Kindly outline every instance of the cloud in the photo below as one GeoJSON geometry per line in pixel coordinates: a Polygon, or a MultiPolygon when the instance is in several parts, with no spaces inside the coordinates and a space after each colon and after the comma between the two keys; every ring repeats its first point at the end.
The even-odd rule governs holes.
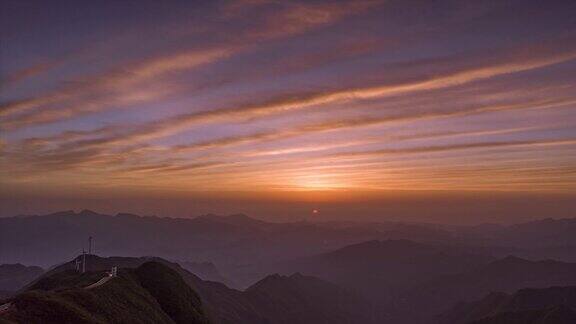
{"type": "Polygon", "coordinates": [[[374,157],[397,154],[407,154],[430,153],[465,150],[502,148],[521,147],[542,147],[551,146],[576,145],[576,139],[557,139],[555,140],[537,140],[515,141],[498,141],[490,142],[468,143],[448,145],[429,146],[410,148],[395,148],[366,151],[362,151],[338,153],[333,154],[332,156],[345,157],[374,157]]]}
{"type": "MultiPolygon", "coordinates": [[[[490,105],[449,111],[413,113],[409,114],[380,117],[349,118],[329,121],[299,126],[283,130],[278,130],[264,131],[246,135],[225,137],[215,139],[201,142],[179,145],[175,146],[171,151],[176,152],[213,148],[259,142],[271,141],[296,137],[317,133],[338,131],[344,129],[357,128],[394,123],[406,123],[427,120],[467,116],[489,112],[507,111],[523,109],[541,109],[576,104],[576,99],[564,99],[560,98],[553,100],[534,101],[510,104],[490,105]]],[[[389,138],[397,140],[426,137],[423,135],[416,136],[398,136],[389,138]]],[[[435,136],[446,136],[450,135],[461,134],[461,132],[446,132],[435,136]]],[[[491,133],[490,131],[484,131],[478,133],[485,135],[491,133]]],[[[511,130],[498,130],[497,134],[511,130]]],[[[469,132],[474,134],[479,132],[469,132]]]]}
{"type": "MultiPolygon", "coordinates": [[[[472,82],[524,71],[528,71],[571,60],[576,59],[576,51],[563,51],[540,48],[540,51],[530,51],[530,55],[512,60],[507,52],[501,55],[501,61],[491,64],[464,68],[425,79],[402,83],[340,90],[303,93],[284,95],[266,100],[262,103],[252,104],[250,103],[234,107],[183,114],[150,123],[129,134],[124,134],[121,138],[111,139],[111,142],[122,142],[141,141],[171,135],[187,129],[193,126],[207,123],[249,120],[322,106],[326,108],[330,104],[339,104],[361,100],[381,98],[403,94],[435,90],[463,85],[472,82]]],[[[368,120],[358,120],[352,122],[360,124],[366,124],[372,122],[368,120]]],[[[513,52],[523,52],[531,47],[524,47],[513,52]]]]}
{"type": "Polygon", "coordinates": [[[338,148],[388,142],[398,143],[396,142],[425,139],[426,140],[444,138],[473,137],[496,135],[555,129],[554,127],[546,126],[533,126],[529,127],[518,127],[507,129],[468,131],[450,131],[428,132],[418,133],[403,135],[388,135],[364,137],[359,140],[347,140],[339,142],[331,142],[330,144],[320,145],[316,144],[307,146],[302,146],[268,150],[257,150],[246,153],[247,156],[264,156],[285,155],[323,151],[338,148]]]}
{"type": "Polygon", "coordinates": [[[148,60],[107,73],[40,97],[4,104],[0,109],[0,115],[3,119],[2,123],[5,128],[10,129],[21,127],[32,124],[40,124],[69,118],[84,114],[152,101],[163,97],[175,91],[174,87],[170,84],[166,85],[161,78],[167,74],[195,68],[214,62],[230,55],[230,51],[226,49],[210,49],[212,50],[191,51],[148,60]]]}
{"type": "MultiPolygon", "coordinates": [[[[43,165],[46,158],[49,165],[54,164],[50,161],[59,161],[63,167],[71,167],[88,163],[92,160],[99,161],[104,157],[109,161],[111,166],[128,162],[139,164],[135,157],[143,155],[147,153],[165,156],[199,150],[205,150],[286,139],[313,134],[381,125],[404,123],[408,124],[419,121],[468,116],[489,112],[495,112],[519,110],[542,109],[565,106],[576,103],[576,99],[568,98],[546,99],[536,100],[529,98],[522,102],[516,102],[508,104],[492,104],[441,111],[419,111],[406,114],[402,114],[379,117],[366,117],[337,119],[302,125],[280,130],[274,129],[250,134],[222,137],[194,143],[177,145],[173,147],[157,147],[139,144],[131,147],[126,145],[135,145],[134,135],[149,131],[149,126],[143,129],[136,127],[127,131],[123,127],[111,126],[85,131],[70,131],[44,138],[30,138],[17,145],[28,152],[19,159],[31,163],[37,162],[39,166],[43,165]]],[[[398,141],[422,138],[430,138],[446,136],[471,135],[501,134],[523,129],[511,129],[507,130],[470,132],[446,132],[399,136],[386,136],[379,138],[366,139],[365,142],[398,141]]],[[[300,151],[292,149],[287,151],[293,153],[300,151]]],[[[168,164],[163,166],[168,169],[168,164]]]]}
{"type": "Polygon", "coordinates": [[[263,16],[263,22],[258,24],[248,31],[248,38],[257,40],[266,39],[271,39],[295,35],[323,26],[329,25],[342,19],[343,17],[357,14],[384,2],[382,1],[360,1],[328,3],[302,3],[286,1],[287,2],[270,2],[275,13],[263,16]]]}
{"type": "Polygon", "coordinates": [[[169,82],[163,82],[162,78],[171,74],[189,70],[213,63],[247,50],[258,41],[282,38],[333,23],[345,16],[358,12],[374,2],[358,2],[353,5],[347,4],[341,5],[283,4],[288,8],[271,15],[265,15],[266,21],[255,29],[264,33],[247,30],[240,31],[236,41],[212,46],[207,49],[193,49],[174,54],[170,54],[119,67],[108,72],[77,82],[73,85],[39,96],[0,104],[0,116],[3,128],[7,130],[57,121],[96,112],[150,102],[167,96],[176,92],[182,91],[169,82]]]}
{"type": "Polygon", "coordinates": [[[15,72],[3,79],[0,79],[0,85],[2,85],[0,88],[1,89],[11,86],[25,80],[36,76],[41,74],[46,71],[62,63],[63,62],[41,62],[43,63],[38,63],[31,66],[19,70],[15,72]]]}
{"type": "Polygon", "coordinates": [[[77,141],[93,137],[97,137],[104,134],[108,134],[116,128],[112,126],[106,126],[95,129],[89,130],[68,130],[54,135],[41,137],[32,137],[26,138],[18,143],[24,147],[52,145],[55,144],[60,145],[66,142],[77,141]]]}
{"type": "Polygon", "coordinates": [[[226,162],[206,161],[207,162],[185,163],[183,164],[167,163],[147,164],[129,167],[120,169],[121,172],[156,172],[160,171],[164,173],[165,172],[171,172],[188,171],[226,165],[231,164],[226,162]]]}

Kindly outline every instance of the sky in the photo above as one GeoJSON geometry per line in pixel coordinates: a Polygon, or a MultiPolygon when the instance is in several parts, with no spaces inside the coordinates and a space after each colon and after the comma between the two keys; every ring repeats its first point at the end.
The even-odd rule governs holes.
{"type": "Polygon", "coordinates": [[[260,217],[300,219],[316,208],[324,218],[363,218],[474,222],[575,215],[576,157],[576,1],[504,0],[500,1],[418,0],[300,1],[251,0],[215,1],[48,1],[4,0],[0,5],[0,186],[1,216],[86,207],[107,211],[132,211],[182,217],[211,212],[248,212],[260,217]]]}

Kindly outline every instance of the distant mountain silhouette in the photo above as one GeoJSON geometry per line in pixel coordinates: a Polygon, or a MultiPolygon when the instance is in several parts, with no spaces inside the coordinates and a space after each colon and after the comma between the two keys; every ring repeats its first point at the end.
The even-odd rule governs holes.
{"type": "Polygon", "coordinates": [[[550,218],[524,223],[511,225],[505,228],[499,235],[499,239],[515,245],[529,246],[530,245],[540,246],[563,245],[571,245],[576,246],[576,236],[573,234],[576,233],[576,218],[555,219],[550,218]]]}
{"type": "Polygon", "coordinates": [[[196,275],[202,279],[208,281],[214,281],[223,283],[230,287],[236,287],[237,283],[228,278],[224,277],[219,271],[213,263],[209,262],[201,262],[177,261],[177,263],[185,269],[196,275]]]}
{"type": "Polygon", "coordinates": [[[290,276],[270,275],[247,289],[245,293],[252,304],[258,305],[258,310],[268,318],[274,318],[274,323],[282,323],[286,324],[295,323],[378,323],[377,309],[368,302],[335,285],[313,277],[301,275],[297,273],[290,276]],[[286,312],[287,305],[296,311],[286,312]]]}
{"type": "Polygon", "coordinates": [[[447,230],[440,226],[434,224],[418,223],[407,223],[387,221],[375,222],[330,221],[321,223],[325,227],[348,229],[357,229],[361,230],[370,229],[375,230],[383,234],[381,237],[390,240],[405,239],[420,242],[446,242],[454,239],[457,237],[451,231],[447,230]]]}
{"type": "Polygon", "coordinates": [[[474,226],[463,229],[460,234],[468,238],[473,237],[484,245],[516,247],[517,249],[514,254],[524,257],[534,259],[541,259],[550,258],[570,262],[576,262],[576,218],[555,219],[549,218],[534,221],[504,226],[505,225],[488,225],[474,226]]]}
{"type": "Polygon", "coordinates": [[[183,323],[200,324],[209,322],[205,314],[199,297],[183,280],[177,272],[158,262],[147,262],[132,270],[121,270],[118,276],[96,288],[88,290],[83,288],[96,281],[105,274],[98,272],[92,272],[83,274],[70,270],[50,274],[39,280],[26,291],[11,299],[11,308],[0,317],[9,323],[167,323],[183,323]]]}
{"type": "Polygon", "coordinates": [[[244,214],[236,214],[224,216],[220,215],[210,214],[206,214],[208,215],[204,215],[196,217],[195,220],[203,220],[209,222],[217,222],[239,226],[264,227],[271,225],[273,226],[273,223],[271,223],[256,219],[250,217],[244,214]]]}
{"type": "Polygon", "coordinates": [[[370,299],[377,302],[387,302],[400,292],[415,286],[439,275],[454,274],[473,269],[478,266],[488,263],[491,259],[484,256],[463,253],[459,250],[446,247],[418,243],[406,240],[390,240],[386,241],[370,241],[352,245],[327,253],[300,259],[285,266],[290,271],[298,271],[305,274],[315,276],[336,283],[344,287],[357,290],[370,299]]]}
{"type": "Polygon", "coordinates": [[[95,252],[101,255],[120,255],[137,257],[151,255],[184,262],[211,262],[216,265],[223,277],[232,279],[239,287],[247,287],[268,274],[271,264],[303,256],[328,252],[348,245],[370,240],[394,237],[421,237],[425,240],[435,240],[447,239],[451,236],[446,231],[423,225],[394,223],[320,222],[316,223],[303,221],[284,223],[267,222],[239,214],[229,216],[207,215],[190,219],[144,216],[122,213],[113,216],[101,214],[88,210],[78,212],[66,211],[40,216],[24,216],[0,218],[0,246],[8,246],[12,248],[2,250],[2,261],[35,264],[46,267],[62,260],[71,258],[87,248],[87,237],[92,236],[95,240],[95,252]]]}
{"type": "Polygon", "coordinates": [[[0,291],[4,291],[3,295],[6,296],[11,292],[14,292],[22,288],[27,284],[41,275],[44,271],[42,268],[34,266],[25,266],[21,264],[0,264],[0,291]]]}
{"type": "Polygon", "coordinates": [[[550,219],[552,218],[520,224],[511,225],[498,235],[496,241],[528,249],[524,256],[532,258],[551,258],[571,262],[576,262],[576,218],[550,219]]]}
{"type": "Polygon", "coordinates": [[[492,293],[480,300],[469,303],[460,303],[451,310],[439,317],[439,323],[444,324],[482,323],[486,324],[505,323],[540,323],[545,324],[576,323],[576,286],[569,287],[554,287],[539,289],[522,289],[512,294],[500,293],[492,293]]]}
{"type": "Polygon", "coordinates": [[[437,315],[448,310],[452,306],[459,302],[476,300],[492,292],[500,292],[511,293],[522,288],[544,288],[552,286],[567,286],[576,285],[576,263],[568,263],[549,260],[543,261],[531,261],[511,256],[493,262],[485,266],[481,266],[476,269],[458,274],[438,277],[412,290],[401,298],[403,302],[396,305],[405,314],[418,315],[413,319],[413,323],[429,323],[431,316],[437,315]],[[418,314],[410,311],[415,308],[419,309],[418,314]]]}
{"type": "Polygon", "coordinates": [[[19,262],[47,266],[64,259],[69,259],[87,247],[86,240],[89,236],[94,236],[96,252],[103,255],[119,255],[134,256],[155,255],[170,259],[188,261],[210,261],[218,265],[221,270],[229,267],[235,269],[237,265],[253,264],[326,251],[356,242],[380,237],[381,233],[370,229],[353,229],[333,228],[317,224],[304,222],[286,223],[271,223],[253,219],[244,215],[220,216],[209,215],[190,219],[175,218],[143,217],[130,214],[120,214],[113,216],[99,214],[88,210],[77,212],[67,211],[41,216],[25,216],[0,218],[0,246],[8,246],[12,248],[2,250],[2,259],[6,262],[19,262]]]}
{"type": "Polygon", "coordinates": [[[554,306],[549,308],[510,312],[506,312],[472,322],[471,324],[524,324],[528,323],[551,324],[569,324],[576,323],[576,311],[572,308],[561,306],[554,306]]]}

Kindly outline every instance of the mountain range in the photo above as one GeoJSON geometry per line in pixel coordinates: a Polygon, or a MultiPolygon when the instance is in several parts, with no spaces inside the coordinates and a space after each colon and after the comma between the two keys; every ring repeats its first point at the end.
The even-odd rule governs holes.
{"type": "Polygon", "coordinates": [[[0,298],[5,297],[16,291],[20,289],[33,280],[40,276],[44,271],[42,268],[35,266],[25,266],[21,264],[0,264],[0,298]]]}
{"type": "Polygon", "coordinates": [[[282,265],[285,271],[292,272],[296,271],[315,276],[333,282],[350,289],[354,289],[374,301],[381,303],[388,302],[401,292],[441,275],[456,274],[473,269],[488,262],[493,259],[487,256],[464,253],[458,249],[414,242],[406,240],[387,240],[385,241],[368,241],[352,245],[330,252],[302,258],[282,265]]]}
{"type": "MultiPolygon", "coordinates": [[[[266,277],[244,291],[228,288],[224,284],[203,280],[178,265],[159,258],[141,258],[119,257],[103,258],[89,254],[86,258],[87,274],[81,274],[74,270],[77,259],[83,261],[82,256],[53,268],[27,287],[26,291],[16,296],[12,301],[18,311],[7,318],[21,320],[39,312],[34,308],[29,310],[24,306],[29,294],[50,294],[45,298],[60,300],[66,305],[75,294],[84,294],[78,292],[79,287],[85,286],[101,277],[104,270],[116,265],[122,269],[120,279],[129,281],[135,274],[140,285],[156,298],[161,309],[169,315],[175,312],[166,312],[164,304],[179,305],[190,299],[194,302],[181,307],[197,315],[197,322],[202,323],[203,316],[212,323],[270,323],[311,323],[379,323],[375,310],[368,301],[336,285],[313,277],[296,274],[290,276],[272,275],[266,277]],[[157,296],[157,289],[154,285],[164,286],[161,298],[157,296]],[[142,270],[143,266],[146,270],[150,268],[165,274],[156,274],[142,270]],[[158,277],[168,278],[164,281],[156,282],[158,277]],[[189,287],[182,291],[181,286],[189,287]],[[170,290],[179,290],[175,294],[170,290]],[[147,274],[143,280],[142,273],[147,274]]],[[[126,292],[109,292],[120,294],[117,298],[133,298],[122,294],[135,292],[144,296],[139,287],[125,286],[126,292]]],[[[95,300],[96,306],[91,304],[77,306],[86,310],[111,301],[107,300],[103,301],[95,300]]],[[[97,292],[116,288],[107,284],[97,288],[97,292]]],[[[154,309],[154,318],[162,318],[161,311],[154,309]]],[[[60,314],[41,315],[57,318],[60,314]]],[[[174,316],[168,316],[178,323],[193,323],[174,320],[174,316]]],[[[31,300],[31,304],[42,303],[37,300],[31,300]]],[[[107,318],[107,311],[103,311],[105,315],[97,315],[107,318]]],[[[87,299],[96,298],[90,295],[87,299]]]]}
{"type": "MultiPolygon", "coordinates": [[[[0,245],[14,248],[0,250],[0,259],[41,265],[50,269],[44,273],[40,267],[6,265],[1,267],[19,269],[11,274],[0,272],[0,289],[0,298],[19,298],[28,294],[42,294],[68,304],[60,292],[78,287],[63,284],[84,282],[74,271],[77,259],[50,267],[62,260],[71,259],[86,246],[88,236],[94,237],[94,250],[103,258],[90,253],[86,255],[88,273],[99,275],[115,265],[134,278],[137,269],[147,263],[158,263],[174,271],[199,299],[202,314],[212,323],[396,323],[403,324],[488,322],[501,323],[539,316],[562,319],[571,317],[572,306],[560,303],[539,304],[537,308],[508,308],[501,306],[483,313],[477,311],[527,289],[568,288],[576,285],[576,263],[572,263],[573,226],[576,219],[545,220],[513,225],[450,226],[391,222],[374,223],[350,222],[310,222],[272,223],[239,214],[229,216],[207,215],[189,219],[146,217],[128,214],[104,215],[85,210],[81,212],[63,212],[42,216],[24,216],[0,218],[0,245]],[[556,260],[539,257],[550,252],[556,260]],[[531,237],[540,239],[534,243],[531,237]]],[[[163,317],[162,312],[174,321],[161,306],[155,309],[157,319],[163,317]]],[[[139,279],[140,288],[129,288],[146,290],[146,285],[139,279]]]]}
{"type": "Polygon", "coordinates": [[[455,304],[459,302],[476,300],[492,292],[498,292],[511,293],[522,288],[545,288],[553,286],[571,286],[576,285],[576,263],[569,263],[549,260],[539,261],[532,261],[510,256],[462,273],[437,277],[407,292],[398,300],[403,301],[395,305],[400,314],[409,314],[415,317],[411,321],[418,323],[428,323],[430,318],[447,310],[455,304]],[[420,311],[416,313],[410,311],[415,307],[420,311]]]}
{"type": "Polygon", "coordinates": [[[537,289],[522,289],[510,294],[499,292],[490,293],[483,298],[473,302],[457,304],[453,309],[443,314],[439,318],[440,324],[479,323],[487,324],[508,323],[554,323],[563,324],[576,323],[576,286],[568,286],[566,287],[553,287],[537,289]]]}

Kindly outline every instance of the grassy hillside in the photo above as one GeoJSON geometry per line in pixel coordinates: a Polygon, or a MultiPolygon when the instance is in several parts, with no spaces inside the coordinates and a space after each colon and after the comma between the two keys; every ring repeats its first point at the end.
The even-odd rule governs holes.
{"type": "MultiPolygon", "coordinates": [[[[88,269],[97,273],[113,266],[124,268],[135,268],[132,274],[138,277],[142,286],[159,304],[163,311],[173,319],[185,319],[189,324],[188,316],[192,314],[199,315],[192,311],[200,308],[193,308],[202,300],[202,309],[212,323],[223,324],[273,324],[296,323],[302,324],[315,323],[381,323],[375,320],[374,310],[368,302],[352,293],[327,282],[307,276],[295,275],[289,277],[273,275],[266,278],[244,291],[232,289],[221,283],[202,280],[177,264],[158,258],[142,258],[120,257],[101,258],[95,255],[88,255],[87,260],[88,269]],[[162,278],[155,274],[158,263],[173,270],[172,274],[163,271],[162,278]],[[192,287],[193,291],[180,290],[187,286],[192,287]],[[184,312],[183,309],[193,310],[184,312]]],[[[61,265],[53,269],[31,287],[48,285],[47,279],[54,280],[58,274],[65,277],[74,263],[73,261],[61,265]]],[[[71,284],[81,279],[65,280],[71,284]]],[[[130,271],[124,270],[123,274],[130,271]]]]}
{"type": "Polygon", "coordinates": [[[133,270],[122,270],[117,277],[100,286],[90,290],[81,288],[96,281],[104,275],[102,272],[93,272],[81,275],[66,271],[43,278],[37,282],[25,292],[11,299],[14,306],[3,318],[9,322],[22,323],[208,323],[199,298],[193,290],[183,282],[181,277],[173,270],[157,262],[148,262],[133,270]]]}
{"type": "Polygon", "coordinates": [[[204,315],[200,298],[184,281],[178,273],[164,265],[157,262],[148,262],[137,268],[134,272],[139,279],[141,286],[149,292],[158,302],[165,313],[177,323],[206,323],[207,321],[204,315]]]}

